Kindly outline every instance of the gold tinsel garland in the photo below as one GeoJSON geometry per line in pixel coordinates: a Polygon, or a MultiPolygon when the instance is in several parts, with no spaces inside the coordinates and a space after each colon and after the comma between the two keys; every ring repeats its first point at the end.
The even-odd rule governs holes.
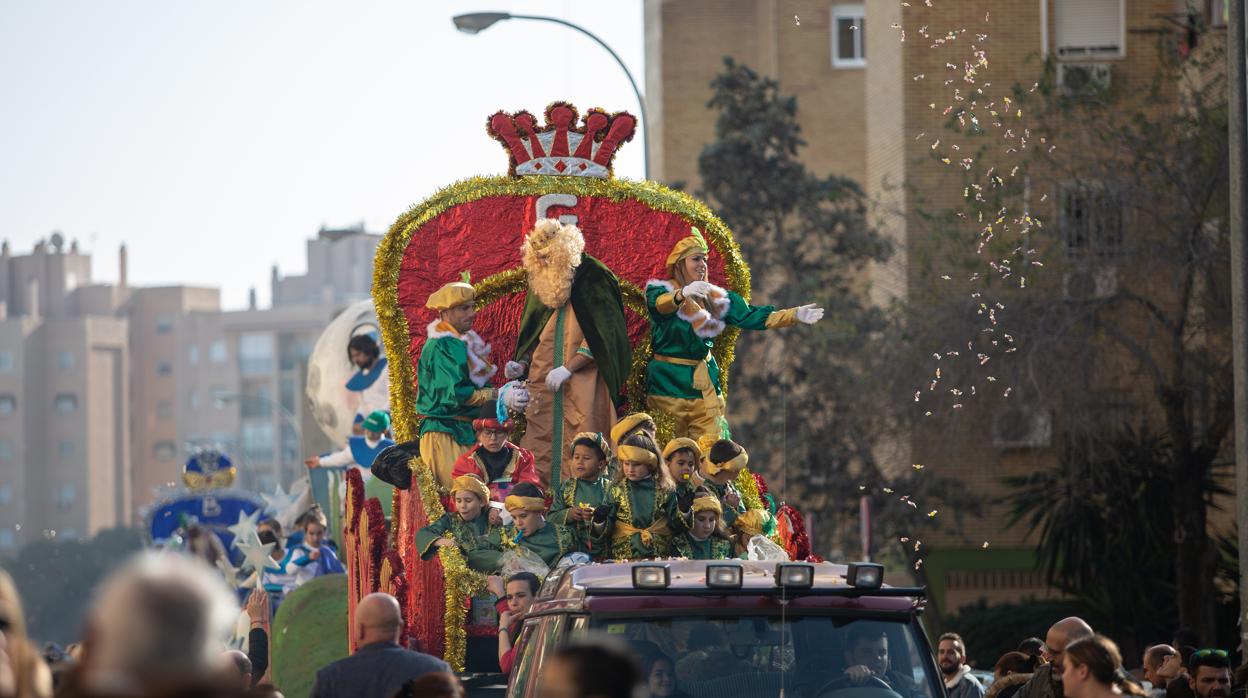
{"type": "MultiPolygon", "coordinates": [[[[415,409],[415,369],[409,351],[411,339],[406,317],[398,302],[398,282],[405,250],[422,226],[451,208],[491,196],[538,196],[555,193],[604,198],[614,201],[637,200],[656,210],[677,214],[699,229],[723,259],[727,286],[748,301],[750,297],[750,273],[728,228],[703,202],[654,182],[572,177],[528,176],[520,177],[478,177],[456,182],[400,215],[378,247],[374,264],[373,297],[386,354],[391,358],[390,402],[396,439],[401,442],[416,439],[420,425],[415,409]]],[[[444,659],[459,672],[463,667],[466,640],[464,601],[484,585],[484,577],[468,569],[458,549],[442,548],[439,553],[444,569],[446,600],[446,647],[444,659]]],[[[651,356],[648,334],[635,350],[626,390],[636,409],[644,409],[644,369],[651,356]]],[[[443,513],[431,472],[416,458],[412,463],[424,508],[432,521],[443,513]]],[[[740,330],[730,327],[718,337],[712,351],[721,370],[721,386],[726,397],[730,368],[735,357],[734,344],[740,330]]],[[[475,286],[481,297],[523,289],[524,271],[520,268],[495,274],[475,286]]],[[[622,279],[622,290],[627,307],[643,316],[647,313],[643,289],[622,279]]],[[[744,470],[737,482],[748,507],[761,507],[757,486],[744,470]]],[[[661,442],[671,437],[672,421],[669,415],[655,414],[661,442]]]]}

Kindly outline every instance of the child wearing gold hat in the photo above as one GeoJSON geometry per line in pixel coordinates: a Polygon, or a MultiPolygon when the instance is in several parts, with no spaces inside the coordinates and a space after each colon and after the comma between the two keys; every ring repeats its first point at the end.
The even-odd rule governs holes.
{"type": "Polygon", "coordinates": [[[455,511],[448,511],[439,518],[418,531],[415,536],[415,546],[423,560],[429,560],[441,547],[458,547],[470,568],[483,573],[497,572],[502,551],[502,526],[491,524],[484,511],[490,500],[490,491],[482,481],[473,475],[463,475],[452,480],[451,493],[455,511]]]}

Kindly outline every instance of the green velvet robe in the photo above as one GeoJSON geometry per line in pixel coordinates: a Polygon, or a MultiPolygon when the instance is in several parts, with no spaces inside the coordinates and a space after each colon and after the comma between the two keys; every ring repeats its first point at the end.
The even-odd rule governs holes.
{"type": "Polygon", "coordinates": [[[612,484],[608,491],[607,505],[612,512],[605,526],[596,527],[594,541],[605,547],[610,558],[622,560],[659,558],[669,556],[672,535],[683,531],[685,527],[677,509],[677,502],[675,492],[659,489],[653,476],[636,482],[624,479],[612,484]],[[632,526],[637,529],[646,529],[660,521],[666,523],[669,530],[665,533],[651,534],[649,543],[639,531],[626,535],[621,524],[632,526]]]}
{"type": "Polygon", "coordinates": [[[470,403],[475,392],[482,388],[472,381],[469,371],[468,347],[463,340],[453,337],[428,338],[422,348],[418,364],[416,411],[421,416],[420,435],[430,432],[443,432],[451,434],[457,443],[468,447],[476,443],[476,436],[470,421],[479,413],[480,407],[470,403]]]}
{"type": "Polygon", "coordinates": [[[587,481],[576,478],[565,479],[562,484],[551,506],[547,521],[569,527],[578,537],[583,542],[591,545],[590,553],[598,559],[604,551],[602,545],[592,545],[592,523],[588,521],[577,521],[569,519],[569,513],[580,504],[587,504],[595,508],[606,503],[610,481],[605,477],[601,476],[595,480],[587,481]]]}
{"type": "Polygon", "coordinates": [[[464,521],[457,512],[448,512],[428,525],[418,530],[415,535],[415,544],[422,560],[428,560],[436,554],[438,549],[433,543],[440,537],[447,537],[455,540],[469,567],[483,573],[495,573],[498,569],[503,548],[501,538],[503,527],[490,525],[488,521],[488,512],[483,511],[479,516],[471,521],[464,521]]]}
{"type": "Polygon", "coordinates": [[[513,525],[506,528],[503,533],[504,547],[513,547],[517,545],[527,548],[537,554],[552,569],[564,555],[574,552],[584,552],[586,548],[584,540],[568,527],[553,523],[548,520],[541,530],[530,537],[520,535],[520,531],[513,525]]]}
{"type": "Polygon", "coordinates": [[[694,560],[718,560],[731,559],[736,558],[733,541],[713,535],[702,541],[695,540],[690,533],[686,532],[672,538],[672,555],[694,560]]]}
{"type": "MultiPolygon", "coordinates": [[[[711,352],[714,336],[699,336],[692,325],[677,312],[665,314],[658,311],[656,303],[660,297],[675,290],[674,283],[651,280],[645,290],[650,323],[651,344],[654,354],[699,361],[706,360],[710,378],[717,394],[722,394],[719,368],[711,352]]],[[[686,399],[702,399],[702,393],[693,387],[695,367],[651,360],[647,366],[646,390],[649,395],[686,399]]],[[[751,306],[739,295],[725,288],[727,295],[727,308],[713,309],[712,315],[726,325],[748,330],[764,330],[769,316],[776,310],[774,306],[751,306]]]]}

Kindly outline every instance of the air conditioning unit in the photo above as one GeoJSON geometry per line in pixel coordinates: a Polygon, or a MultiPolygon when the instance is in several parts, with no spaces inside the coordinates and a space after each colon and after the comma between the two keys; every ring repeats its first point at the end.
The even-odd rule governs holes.
{"type": "Polygon", "coordinates": [[[997,448],[1048,448],[1052,443],[1052,417],[1048,411],[1023,407],[1014,407],[994,413],[991,427],[992,445],[997,448]]]}
{"type": "Polygon", "coordinates": [[[1058,63],[1058,82],[1061,93],[1067,95],[1080,95],[1100,92],[1108,90],[1111,85],[1112,64],[1107,63],[1058,63]]]}
{"type": "Polygon", "coordinates": [[[1118,287],[1117,267],[1109,265],[1101,265],[1094,267],[1084,267],[1066,270],[1063,279],[1064,298],[1069,301],[1082,301],[1101,300],[1113,297],[1117,293],[1118,287]]]}

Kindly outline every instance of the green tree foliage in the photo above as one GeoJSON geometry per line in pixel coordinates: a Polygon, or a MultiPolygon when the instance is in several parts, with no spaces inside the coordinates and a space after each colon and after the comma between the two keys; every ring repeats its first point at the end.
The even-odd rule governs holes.
{"type": "Polygon", "coordinates": [[[802,140],[796,98],[782,93],[779,83],[725,57],[723,71],[711,83],[713,96],[707,105],[716,112],[715,139],[699,154],[700,197],[708,200],[733,231],[753,274],[752,302],[785,308],[815,301],[828,311],[818,325],[741,335],[730,385],[729,417],[734,437],[751,452],[751,465],[762,468],[776,494],[818,515],[817,549],[826,551],[833,545],[856,550],[858,500],[864,494],[875,498],[877,540],[887,539],[915,522],[915,510],[895,500],[886,505],[885,486],[895,492],[959,494],[953,483],[917,473],[906,463],[879,463],[876,450],[881,438],[891,433],[892,404],[877,391],[872,376],[888,369],[879,364],[878,343],[890,326],[886,310],[867,304],[863,281],[866,265],[889,260],[893,246],[868,223],[868,199],[858,184],[845,176],[812,174],[800,160],[802,140]]]}
{"type": "Polygon", "coordinates": [[[42,540],[25,545],[14,558],[0,560],[0,565],[13,576],[21,595],[30,637],[38,641],[50,641],[63,644],[80,641],[84,620],[96,586],[116,567],[143,547],[141,533],[133,528],[103,529],[91,540],[79,541],[42,540]]]}

